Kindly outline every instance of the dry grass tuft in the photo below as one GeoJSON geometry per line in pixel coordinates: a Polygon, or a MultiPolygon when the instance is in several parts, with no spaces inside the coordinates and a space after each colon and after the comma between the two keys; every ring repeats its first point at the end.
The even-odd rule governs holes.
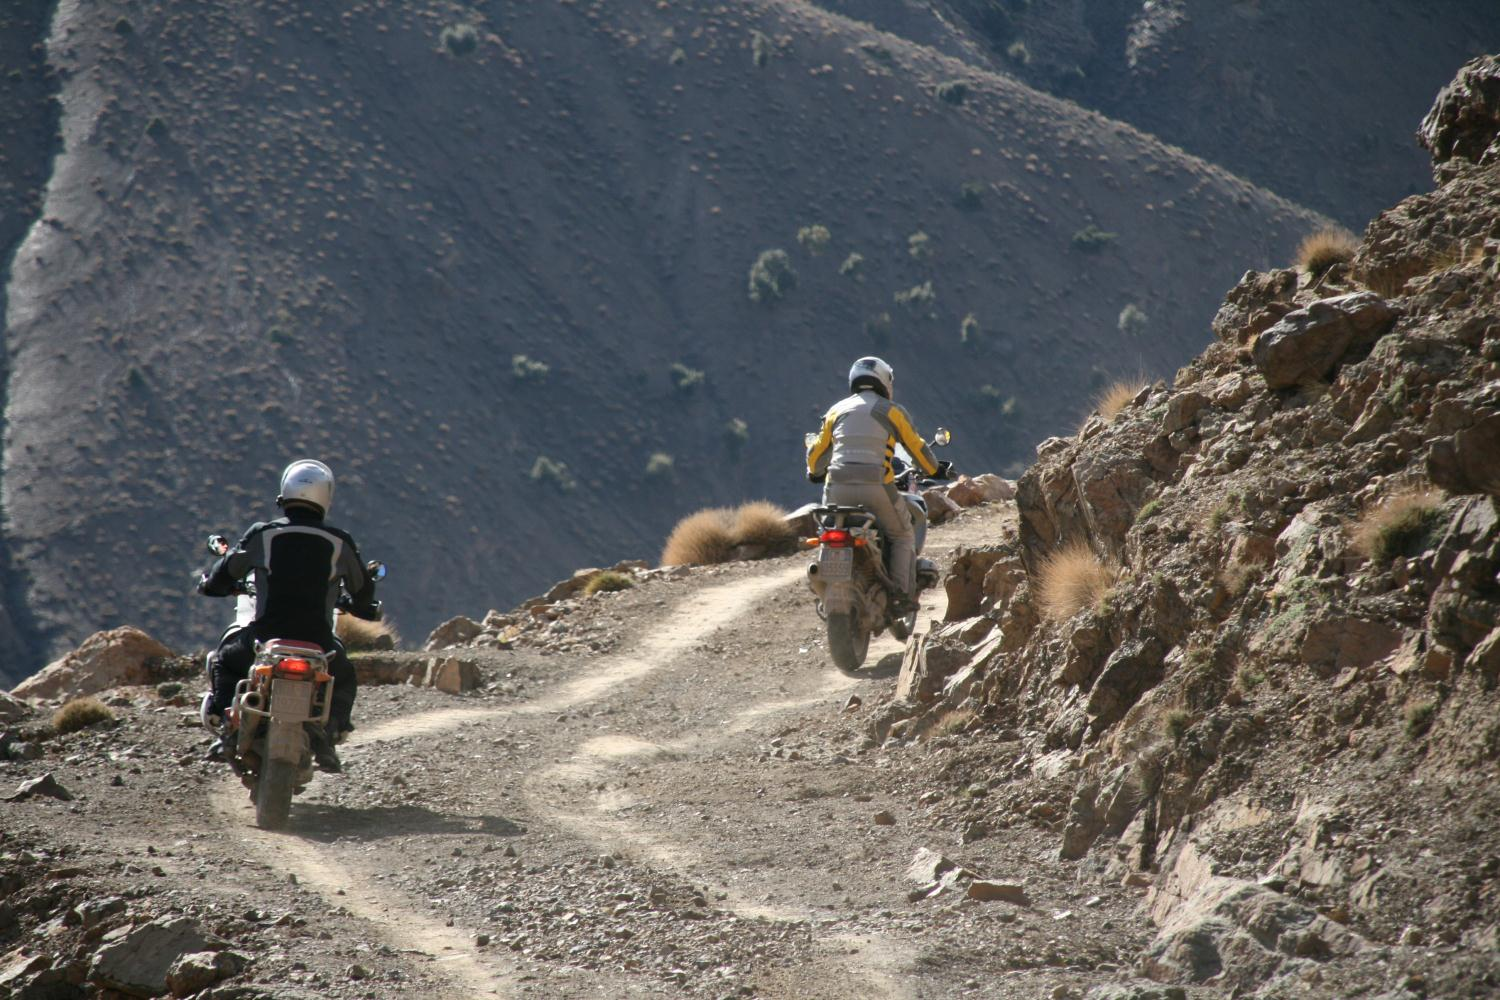
{"type": "Polygon", "coordinates": [[[786,510],[768,501],[754,501],[741,506],[734,512],[733,535],[736,545],[758,545],[775,546],[791,541],[795,533],[786,520],[786,510]]]}
{"type": "Polygon", "coordinates": [[[1084,608],[1100,606],[1119,574],[1120,568],[1116,562],[1100,560],[1085,542],[1075,542],[1048,556],[1039,569],[1037,586],[1038,604],[1043,616],[1054,622],[1066,620],[1084,608]]]}
{"type": "Polygon", "coordinates": [[[712,508],[693,513],[678,523],[667,540],[660,559],[661,565],[701,565],[725,562],[734,558],[736,549],[743,545],[765,547],[773,551],[794,541],[794,530],[785,522],[786,511],[768,501],[754,501],[735,508],[712,508]]]}
{"type": "Polygon", "coordinates": [[[962,733],[976,718],[976,714],[969,708],[957,708],[945,712],[930,728],[927,735],[928,740],[962,733]]]}
{"type": "Polygon", "coordinates": [[[339,613],[335,621],[335,634],[349,652],[363,652],[396,649],[400,643],[400,636],[390,620],[368,621],[347,613],[339,613]]]}
{"type": "Polygon", "coordinates": [[[1359,248],[1359,239],[1347,230],[1340,227],[1328,227],[1313,232],[1301,241],[1296,251],[1296,263],[1315,276],[1320,276],[1336,264],[1348,263],[1359,248]]]}
{"type": "Polygon", "coordinates": [[[1112,421],[1149,383],[1144,377],[1134,377],[1115,381],[1105,388],[1094,400],[1094,409],[1105,422],[1112,421]]]}
{"type": "Polygon", "coordinates": [[[592,596],[601,592],[616,592],[631,589],[635,584],[634,579],[625,573],[609,570],[593,576],[584,587],[583,592],[585,596],[592,596]]]}
{"type": "Polygon", "coordinates": [[[677,523],[666,542],[660,558],[661,565],[697,565],[723,562],[730,560],[734,547],[734,513],[727,508],[711,508],[695,512],[677,523]]]}
{"type": "Polygon", "coordinates": [[[1349,528],[1350,545],[1356,553],[1376,563],[1387,563],[1401,555],[1419,555],[1441,520],[1442,491],[1425,484],[1413,484],[1399,490],[1368,508],[1349,528]]]}
{"type": "Polygon", "coordinates": [[[57,734],[68,734],[94,725],[114,721],[114,716],[110,709],[95,698],[85,697],[69,701],[55,712],[52,719],[53,728],[57,734]]]}

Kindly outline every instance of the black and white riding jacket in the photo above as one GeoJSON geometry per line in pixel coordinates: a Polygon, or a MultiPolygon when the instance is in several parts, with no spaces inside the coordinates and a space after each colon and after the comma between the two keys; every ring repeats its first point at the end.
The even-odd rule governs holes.
{"type": "Polygon", "coordinates": [[[356,615],[374,606],[374,580],[370,578],[353,539],[348,533],[325,523],[320,515],[299,507],[290,507],[284,517],[251,525],[236,545],[202,574],[197,591],[208,596],[231,596],[238,582],[252,575],[256,597],[256,609],[253,627],[258,638],[284,638],[328,644],[332,636],[332,616],[342,588],[348,591],[356,615]]]}

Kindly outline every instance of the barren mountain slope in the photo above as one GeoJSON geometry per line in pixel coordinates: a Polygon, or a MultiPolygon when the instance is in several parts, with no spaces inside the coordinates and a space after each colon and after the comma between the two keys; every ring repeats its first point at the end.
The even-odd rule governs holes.
{"type": "Polygon", "coordinates": [[[1074,422],[1087,386],[1121,369],[1170,367],[1201,345],[1217,296],[1246,266],[1278,263],[1318,218],[1128,129],[967,65],[798,3],[523,3],[464,8],[448,2],[258,3],[200,0],[164,7],[118,2],[59,5],[50,52],[63,75],[64,145],[43,211],[11,274],[7,343],[11,364],[4,490],[8,535],[48,650],[119,621],[141,623],[174,645],[202,641],[216,630],[215,609],[184,595],[199,535],[264,515],[280,464],[301,452],[321,455],[341,474],[337,518],[394,566],[388,603],[414,634],[461,607],[503,606],[580,563],[649,552],[683,511],[763,491],[796,501],[799,436],[837,393],[849,359],[877,348],[897,362],[901,395],[923,423],[965,427],[955,458],[972,469],[1016,460],[1041,431],[1074,422]],[[750,265],[769,248],[786,248],[799,281],[757,304],[746,293],[750,265]],[[797,230],[817,223],[832,233],[821,256],[798,245],[797,230]],[[1130,304],[1147,317],[1122,331],[1117,317],[1130,304]]]}
{"type": "MultiPolygon", "coordinates": [[[[45,0],[23,0],[0,9],[0,334],[4,329],[7,275],[11,257],[38,216],[43,188],[56,146],[57,108],[52,99],[57,85],[48,67],[45,46],[53,4],[45,0]]],[[[18,681],[35,663],[24,576],[11,567],[4,539],[0,533],[0,683],[18,681]]],[[[0,353],[0,377],[3,381],[9,360],[0,353]]],[[[3,400],[4,382],[0,381],[0,400],[3,400]]]]}
{"type": "Polygon", "coordinates": [[[819,0],[824,6],[873,22],[877,27],[936,45],[987,70],[997,70],[1136,126],[1356,229],[1378,210],[1429,186],[1425,158],[1411,137],[1411,125],[1425,110],[1430,97],[1467,59],[1500,45],[1500,6],[1486,0],[1417,4],[1396,0],[1340,0],[1310,3],[1295,0],[1161,0],[1147,4],[1129,0],[819,0]]]}

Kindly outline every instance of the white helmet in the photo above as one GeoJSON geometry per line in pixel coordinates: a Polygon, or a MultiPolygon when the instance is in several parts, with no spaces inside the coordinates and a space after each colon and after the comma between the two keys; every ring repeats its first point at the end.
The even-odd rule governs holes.
{"type": "Polygon", "coordinates": [[[867,356],[856,360],[850,369],[848,378],[851,393],[862,384],[874,389],[889,399],[893,398],[893,387],[894,373],[892,367],[879,357],[867,356]]]}
{"type": "Polygon", "coordinates": [[[331,506],[334,488],[334,477],[332,471],[323,463],[314,460],[302,459],[294,462],[287,466],[282,475],[277,504],[283,506],[292,502],[304,503],[316,507],[325,517],[331,506]]]}

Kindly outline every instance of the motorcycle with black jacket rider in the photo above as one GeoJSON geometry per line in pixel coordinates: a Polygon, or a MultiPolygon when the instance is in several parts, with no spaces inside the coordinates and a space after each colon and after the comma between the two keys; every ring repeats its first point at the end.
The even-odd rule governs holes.
{"type": "Polygon", "coordinates": [[[226,630],[210,663],[211,699],[205,712],[222,718],[234,699],[236,684],[247,676],[255,656],[256,643],[279,639],[314,643],[331,653],[330,672],[334,679],[328,735],[333,743],[353,728],[351,718],[356,692],[355,673],[333,630],[333,614],[336,607],[365,619],[380,619],[380,605],[374,596],[376,580],[360,557],[356,543],[348,533],[325,522],[325,512],[332,498],[332,474],[322,463],[302,461],[286,468],[278,501],[284,516],[252,525],[239,540],[199,576],[198,593],[221,598],[243,592],[245,580],[251,583],[255,604],[253,620],[226,630]]]}

